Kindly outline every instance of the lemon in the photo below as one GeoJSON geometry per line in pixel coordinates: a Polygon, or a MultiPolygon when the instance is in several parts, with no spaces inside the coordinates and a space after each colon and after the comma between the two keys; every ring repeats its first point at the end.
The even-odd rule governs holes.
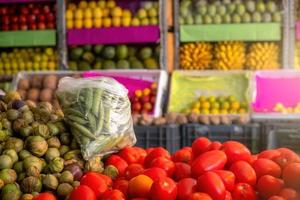
{"type": "Polygon", "coordinates": [[[131,25],[131,18],[129,17],[123,17],[122,20],[122,26],[127,27],[131,25]]]}
{"type": "Polygon", "coordinates": [[[80,1],[79,6],[79,8],[84,9],[88,7],[88,3],[85,1],[80,1]]]}
{"type": "Polygon", "coordinates": [[[240,107],[240,103],[236,101],[235,101],[231,103],[231,109],[234,110],[238,110],[240,107]]]}
{"type": "Polygon", "coordinates": [[[112,23],[114,27],[120,27],[121,25],[121,18],[119,17],[115,17],[112,19],[112,23]]]}
{"type": "Polygon", "coordinates": [[[221,108],[220,107],[220,104],[217,102],[213,102],[212,104],[212,108],[217,109],[221,108]]]}
{"type": "Polygon", "coordinates": [[[53,48],[46,48],[45,51],[46,55],[51,56],[55,55],[54,54],[54,52],[53,48]]]}
{"type": "Polygon", "coordinates": [[[105,5],[109,8],[114,8],[116,6],[116,2],[114,0],[110,0],[106,2],[108,3],[105,5]]]}
{"type": "Polygon", "coordinates": [[[68,9],[66,12],[66,19],[68,20],[72,20],[74,18],[74,14],[72,10],[68,9]]]}
{"type": "Polygon", "coordinates": [[[83,27],[83,23],[82,20],[75,20],[75,26],[73,26],[77,29],[81,29],[83,27]]]}
{"type": "Polygon", "coordinates": [[[201,103],[200,102],[196,102],[193,107],[193,108],[198,109],[202,108],[201,107],[201,103]]]}
{"type": "Polygon", "coordinates": [[[221,103],[221,107],[222,109],[226,109],[226,110],[230,108],[230,103],[226,101],[225,101],[221,103]]]}
{"type": "Polygon", "coordinates": [[[157,17],[158,15],[158,13],[156,9],[154,8],[152,8],[148,10],[148,16],[151,17],[157,17]]]}
{"type": "Polygon", "coordinates": [[[114,17],[122,17],[122,9],[119,7],[114,7],[111,11],[111,15],[114,17]]]}
{"type": "Polygon", "coordinates": [[[34,61],[36,62],[40,62],[41,60],[41,56],[38,54],[37,53],[34,57],[34,61]]]}
{"type": "Polygon", "coordinates": [[[146,26],[147,26],[151,23],[150,22],[148,18],[143,18],[141,21],[141,25],[146,26]]]}
{"type": "Polygon", "coordinates": [[[18,68],[21,70],[25,70],[26,66],[24,62],[18,62],[18,68]]]}
{"type": "Polygon", "coordinates": [[[228,100],[231,102],[233,102],[237,99],[235,97],[231,95],[231,96],[228,97],[228,100]]]}
{"type": "Polygon", "coordinates": [[[56,63],[52,61],[48,63],[48,69],[51,69],[52,70],[56,69],[56,63]]]}
{"type": "Polygon", "coordinates": [[[147,16],[147,11],[144,9],[139,9],[137,13],[137,17],[141,19],[148,17],[147,16]]]}
{"type": "Polygon", "coordinates": [[[199,99],[200,102],[205,102],[206,101],[206,97],[204,96],[200,96],[199,99]]]}
{"type": "Polygon", "coordinates": [[[75,11],[77,8],[76,4],[72,3],[69,3],[67,7],[68,10],[75,11]]]}
{"type": "Polygon", "coordinates": [[[34,70],[38,70],[40,67],[40,63],[38,62],[34,62],[33,64],[33,68],[34,70]]]}
{"type": "Polygon", "coordinates": [[[140,26],[140,20],[139,19],[134,17],[133,19],[132,17],[131,24],[133,26],[140,26]]]}
{"type": "Polygon", "coordinates": [[[84,22],[84,28],[85,28],[89,29],[93,27],[93,23],[92,19],[85,19],[84,22]]]}
{"type": "Polygon", "coordinates": [[[83,18],[83,11],[81,9],[77,9],[75,12],[75,19],[80,20],[83,18]]]}
{"type": "Polygon", "coordinates": [[[84,18],[87,19],[91,19],[93,15],[92,10],[93,9],[88,8],[84,10],[84,18]]]}
{"type": "Polygon", "coordinates": [[[93,11],[93,17],[97,19],[97,18],[101,18],[103,16],[102,11],[100,8],[94,8],[93,11]]]}
{"type": "Polygon", "coordinates": [[[48,65],[48,64],[49,63],[44,61],[40,63],[40,67],[42,70],[46,70],[48,65]]]}
{"type": "Polygon", "coordinates": [[[73,29],[74,27],[74,21],[72,20],[67,20],[66,25],[67,29],[73,29]]]}
{"type": "Polygon", "coordinates": [[[210,109],[211,106],[209,102],[208,101],[204,101],[203,103],[202,101],[202,108],[205,109],[210,109]]]}
{"type": "Polygon", "coordinates": [[[102,26],[102,19],[100,18],[98,19],[94,19],[93,24],[94,27],[97,28],[101,28],[102,26]]]}
{"type": "Polygon", "coordinates": [[[100,0],[99,2],[98,0],[98,6],[101,8],[105,8],[106,6],[106,2],[104,0],[100,0]]]}
{"type": "Polygon", "coordinates": [[[155,17],[151,17],[150,20],[150,25],[158,25],[158,19],[155,17]]]}
{"type": "Polygon", "coordinates": [[[112,22],[111,18],[106,17],[106,18],[103,19],[103,26],[107,28],[110,27],[111,27],[112,23],[112,22]]]}
{"type": "Polygon", "coordinates": [[[109,17],[110,11],[108,8],[104,8],[102,11],[103,13],[103,17],[109,17]]]}
{"type": "Polygon", "coordinates": [[[122,13],[122,16],[125,17],[132,17],[132,14],[130,10],[126,9],[124,9],[122,13]]]}
{"type": "Polygon", "coordinates": [[[95,1],[91,1],[88,3],[88,7],[91,8],[92,8],[92,9],[97,7],[97,3],[95,1]]]}
{"type": "Polygon", "coordinates": [[[32,70],[33,68],[33,63],[29,61],[25,63],[25,66],[27,70],[32,70]]]}

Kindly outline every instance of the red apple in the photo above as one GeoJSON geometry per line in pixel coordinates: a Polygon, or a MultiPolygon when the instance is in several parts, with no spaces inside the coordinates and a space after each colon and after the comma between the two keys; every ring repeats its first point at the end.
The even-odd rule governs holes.
{"type": "Polygon", "coordinates": [[[37,28],[36,24],[35,23],[31,23],[30,25],[29,23],[29,29],[32,30],[36,30],[37,28]]]}
{"type": "Polygon", "coordinates": [[[28,15],[29,14],[29,10],[28,7],[24,6],[23,5],[20,9],[20,13],[24,15],[28,15]]]}
{"type": "Polygon", "coordinates": [[[148,96],[143,96],[141,100],[142,100],[143,104],[144,103],[150,102],[150,97],[148,96]]]}
{"type": "Polygon", "coordinates": [[[152,109],[152,104],[149,102],[148,102],[144,104],[143,107],[144,110],[151,111],[152,109]]]}
{"type": "Polygon", "coordinates": [[[27,18],[28,22],[31,23],[35,23],[36,21],[36,16],[32,14],[30,15],[28,15],[27,18]]]}
{"type": "Polygon", "coordinates": [[[27,20],[26,15],[20,15],[19,18],[19,23],[23,23],[23,24],[27,22],[27,20]]]}
{"type": "Polygon", "coordinates": [[[39,30],[43,30],[46,29],[45,23],[41,22],[38,23],[38,28],[39,30]]]}
{"type": "Polygon", "coordinates": [[[16,15],[12,15],[10,18],[11,22],[14,23],[18,23],[18,16],[16,15]]]}
{"type": "Polygon", "coordinates": [[[150,101],[153,105],[156,103],[156,96],[151,96],[150,101]]]}
{"type": "Polygon", "coordinates": [[[47,23],[47,27],[46,25],[47,29],[54,29],[55,28],[54,23],[51,22],[47,23]]]}
{"type": "Polygon", "coordinates": [[[43,8],[43,13],[45,14],[50,13],[50,6],[49,5],[45,5],[43,8]]]}
{"type": "Polygon", "coordinates": [[[47,15],[46,13],[46,18],[48,22],[54,22],[55,18],[56,17],[52,14],[54,13],[48,13],[47,15]]]}
{"type": "Polygon", "coordinates": [[[133,111],[140,111],[142,109],[142,105],[138,102],[135,102],[132,106],[133,111]]]}
{"type": "Polygon", "coordinates": [[[0,9],[0,15],[7,15],[8,13],[8,8],[7,7],[3,7],[1,8],[0,9]]]}
{"type": "Polygon", "coordinates": [[[8,24],[3,24],[1,27],[3,31],[9,31],[10,29],[8,24]]]}
{"type": "Polygon", "coordinates": [[[18,24],[15,23],[11,25],[11,30],[14,30],[15,31],[19,29],[19,28],[18,24]]]}
{"type": "Polygon", "coordinates": [[[131,102],[135,103],[133,102],[139,102],[140,99],[137,97],[133,97],[131,101],[131,102]]]}
{"type": "Polygon", "coordinates": [[[2,24],[7,25],[11,24],[10,23],[10,19],[8,15],[3,15],[5,16],[2,16],[1,20],[2,24]]]}
{"type": "Polygon", "coordinates": [[[41,13],[39,8],[35,7],[32,9],[32,14],[37,15],[39,15],[41,13]]]}
{"type": "Polygon", "coordinates": [[[26,23],[20,25],[20,30],[28,30],[28,27],[26,23]]]}
{"type": "Polygon", "coordinates": [[[38,22],[45,22],[45,15],[41,14],[39,16],[38,14],[37,20],[38,18],[38,22]]]}

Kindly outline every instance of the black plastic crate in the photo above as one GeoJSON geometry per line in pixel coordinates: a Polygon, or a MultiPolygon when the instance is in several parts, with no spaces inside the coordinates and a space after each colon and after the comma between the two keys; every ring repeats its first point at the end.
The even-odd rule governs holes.
{"type": "Polygon", "coordinates": [[[187,124],[182,126],[182,146],[190,146],[195,139],[199,137],[206,137],[213,141],[225,142],[226,141],[232,140],[240,142],[247,146],[254,153],[258,152],[262,149],[262,145],[260,139],[260,128],[259,124],[243,125],[211,125],[191,124],[187,124]]]}
{"type": "Polygon", "coordinates": [[[136,147],[137,146],[144,148],[155,147],[156,147],[160,146],[165,148],[170,152],[172,153],[181,148],[181,134],[179,125],[175,125],[149,126],[141,126],[139,125],[134,127],[135,132],[137,139],[136,147]]]}

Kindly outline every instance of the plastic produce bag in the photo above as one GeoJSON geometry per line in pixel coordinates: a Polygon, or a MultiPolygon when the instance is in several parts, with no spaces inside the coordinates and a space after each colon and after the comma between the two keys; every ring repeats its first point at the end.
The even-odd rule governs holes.
{"type": "Polygon", "coordinates": [[[113,79],[105,77],[84,79],[77,79],[66,77],[61,79],[58,86],[57,95],[65,116],[65,121],[70,125],[72,134],[80,145],[83,157],[87,160],[96,155],[105,155],[123,148],[126,146],[131,146],[135,144],[136,138],[134,133],[131,112],[130,102],[128,98],[128,92],[125,87],[113,79]]]}

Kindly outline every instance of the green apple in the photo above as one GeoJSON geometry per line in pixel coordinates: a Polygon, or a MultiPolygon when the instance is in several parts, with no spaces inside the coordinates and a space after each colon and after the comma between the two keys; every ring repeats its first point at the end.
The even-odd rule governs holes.
{"type": "Polygon", "coordinates": [[[262,14],[262,21],[268,23],[272,21],[272,14],[270,13],[266,13],[268,12],[262,14]]]}
{"type": "Polygon", "coordinates": [[[240,15],[236,14],[234,14],[232,19],[233,23],[241,23],[242,20],[240,15]]]}
{"type": "Polygon", "coordinates": [[[234,13],[236,9],[236,5],[232,3],[231,4],[227,4],[226,8],[227,6],[227,11],[229,14],[233,14],[234,13]]]}
{"type": "Polygon", "coordinates": [[[272,21],[275,22],[279,23],[282,22],[282,14],[278,11],[272,14],[272,21]]]}
{"type": "Polygon", "coordinates": [[[230,24],[232,22],[230,14],[227,14],[223,16],[223,22],[226,24],[230,24]]]}
{"type": "Polygon", "coordinates": [[[191,15],[191,13],[189,9],[184,7],[181,7],[180,10],[180,15],[184,17],[187,17],[191,15]]]}
{"type": "Polygon", "coordinates": [[[212,24],[213,20],[211,16],[207,15],[205,15],[203,19],[204,24],[212,24]]]}
{"type": "Polygon", "coordinates": [[[221,24],[222,23],[222,19],[221,15],[215,15],[213,18],[213,23],[216,24],[221,24]]]}
{"type": "Polygon", "coordinates": [[[267,11],[272,13],[277,11],[277,6],[275,2],[273,1],[268,1],[266,7],[267,11]]]}
{"type": "Polygon", "coordinates": [[[237,14],[242,15],[246,12],[246,8],[245,5],[241,4],[237,4],[237,14]]]}
{"type": "Polygon", "coordinates": [[[262,17],[260,13],[256,11],[257,12],[252,13],[252,22],[259,23],[262,21],[262,17]]]}
{"type": "Polygon", "coordinates": [[[254,1],[252,0],[250,0],[246,2],[246,7],[247,11],[251,13],[255,12],[256,6],[254,1]]]}
{"type": "Polygon", "coordinates": [[[221,5],[217,6],[217,13],[220,15],[225,15],[227,11],[227,10],[225,5],[221,5]]]}
{"type": "Polygon", "coordinates": [[[242,16],[242,22],[245,23],[250,23],[251,21],[251,15],[250,14],[246,12],[246,14],[245,12],[242,16]]]}
{"type": "Polygon", "coordinates": [[[256,11],[262,13],[264,13],[266,10],[266,6],[264,2],[262,1],[258,1],[256,4],[256,11]]]}
{"type": "Polygon", "coordinates": [[[216,6],[214,5],[209,5],[208,8],[208,13],[210,16],[214,16],[216,13],[216,6]]]}
{"type": "Polygon", "coordinates": [[[203,20],[201,14],[200,16],[199,14],[195,16],[194,19],[195,24],[203,24],[203,20]]]}
{"type": "Polygon", "coordinates": [[[185,24],[189,25],[193,25],[194,24],[194,20],[192,16],[187,16],[189,17],[185,17],[185,24]]]}
{"type": "Polygon", "coordinates": [[[207,6],[199,6],[198,4],[197,9],[197,13],[202,15],[206,15],[207,13],[207,6]]]}

